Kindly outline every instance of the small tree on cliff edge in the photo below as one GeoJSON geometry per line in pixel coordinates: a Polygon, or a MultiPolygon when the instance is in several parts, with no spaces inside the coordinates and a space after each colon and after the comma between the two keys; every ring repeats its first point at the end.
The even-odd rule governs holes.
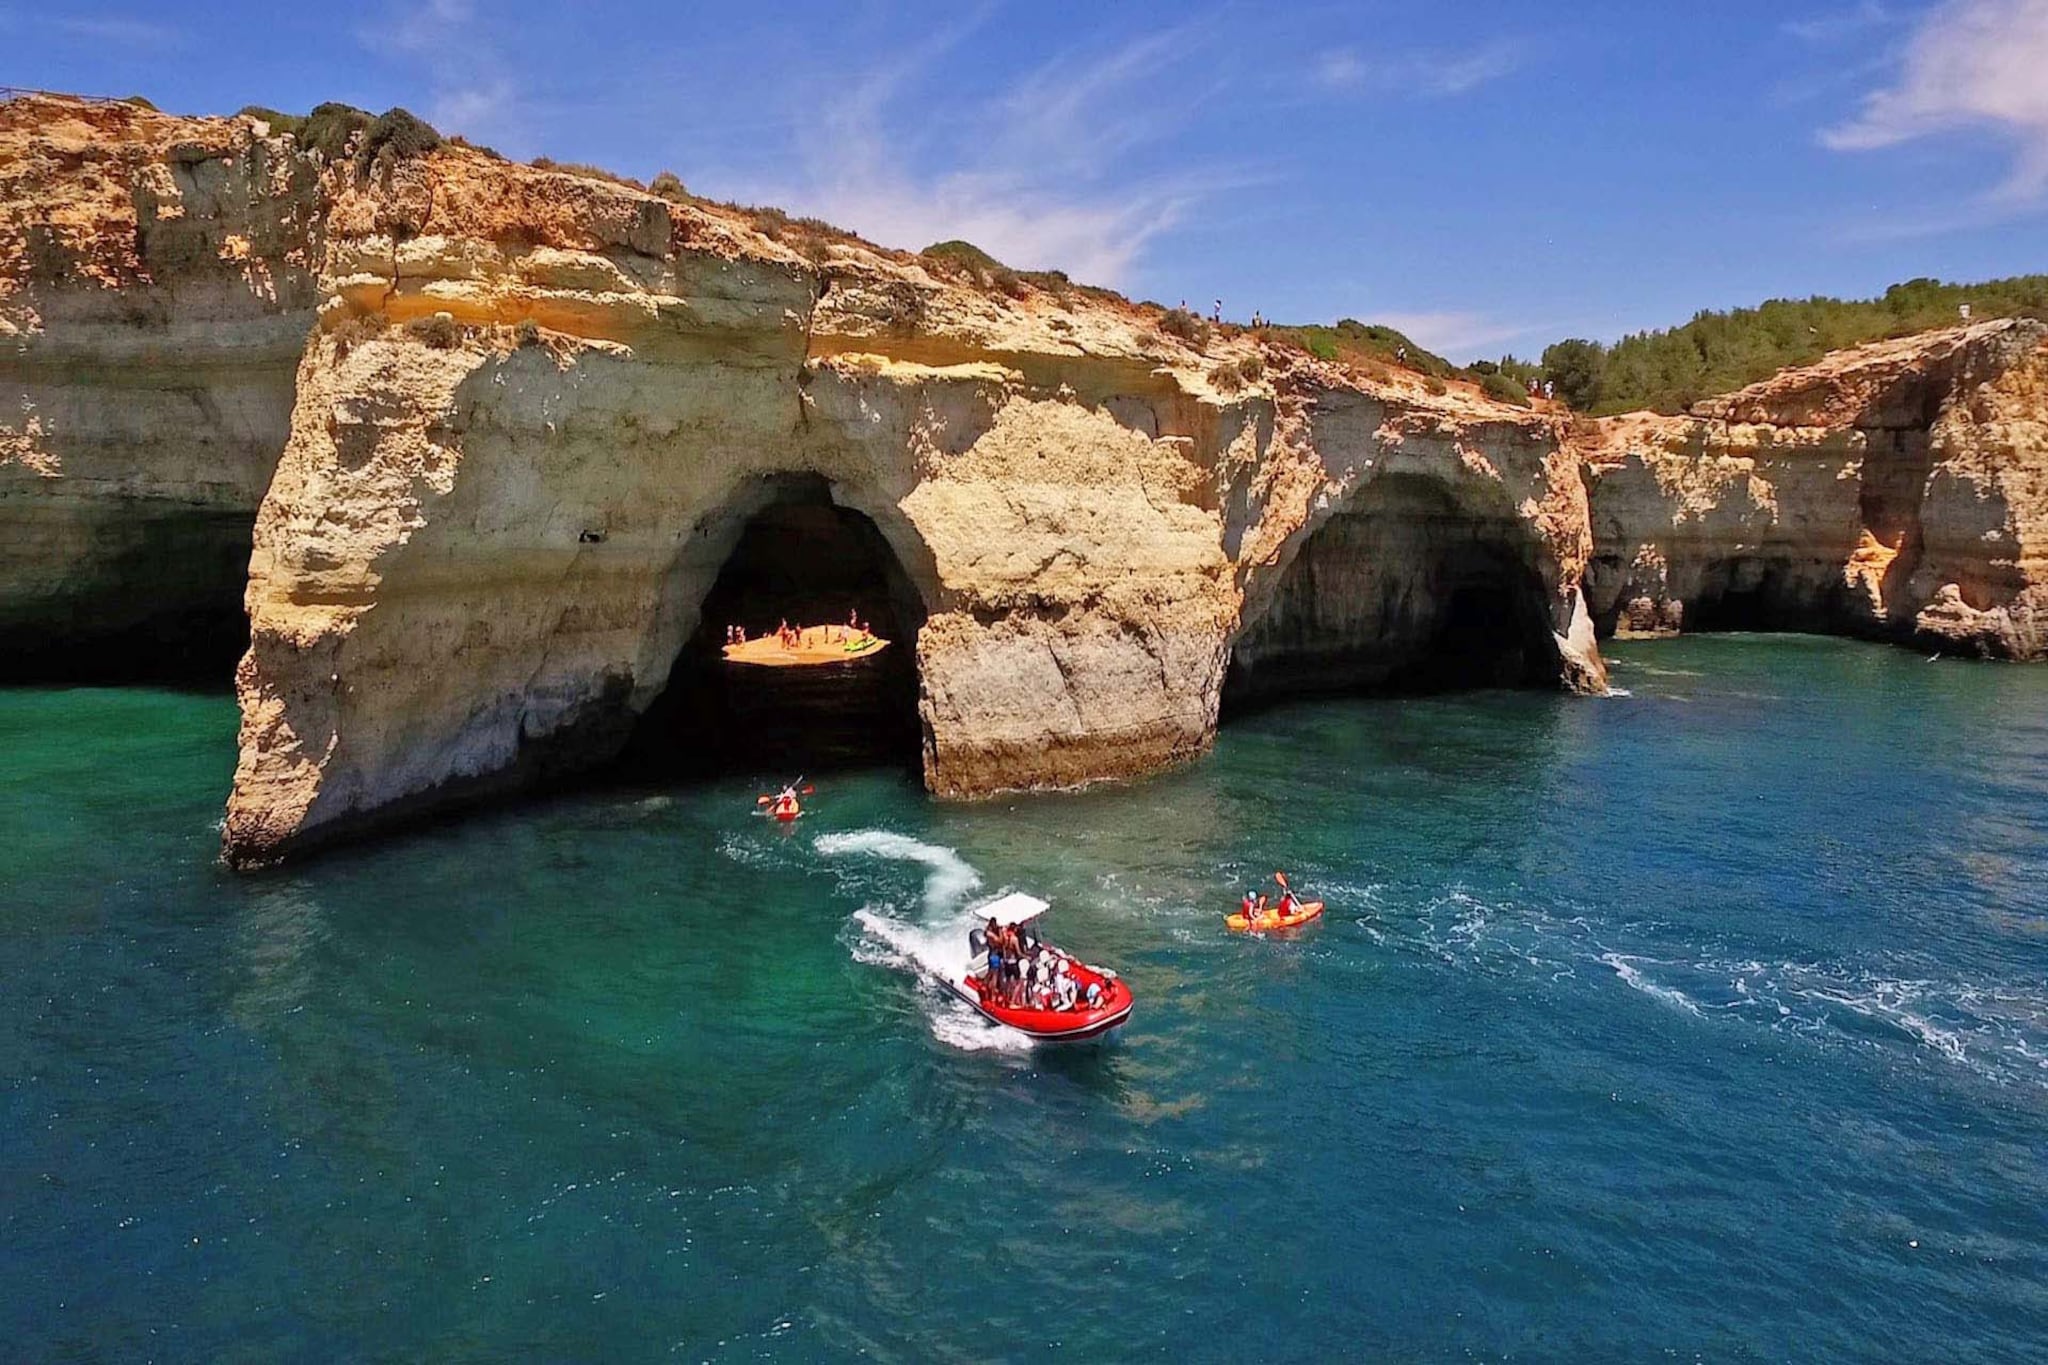
{"type": "Polygon", "coordinates": [[[1554,384],[1558,396],[1575,410],[1588,411],[1601,397],[1606,358],[1605,348],[1597,342],[1576,338],[1558,342],[1546,348],[1542,357],[1543,373],[1554,384]]]}

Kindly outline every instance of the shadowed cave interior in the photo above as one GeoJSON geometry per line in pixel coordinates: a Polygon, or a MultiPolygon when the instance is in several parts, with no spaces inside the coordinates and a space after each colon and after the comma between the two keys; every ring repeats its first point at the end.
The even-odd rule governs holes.
{"type": "Polygon", "coordinates": [[[1470,688],[1556,687],[1562,667],[1529,534],[1511,515],[1476,512],[1460,505],[1440,482],[1411,475],[1386,475],[1373,482],[1312,535],[1286,570],[1266,609],[1245,629],[1235,646],[1222,697],[1225,717],[1297,697],[1342,694],[1412,694],[1470,688]]]}
{"type": "MultiPolygon", "coordinates": [[[[237,512],[137,507],[117,520],[91,527],[94,554],[80,555],[63,543],[47,551],[51,560],[72,560],[84,566],[61,596],[0,603],[0,684],[165,685],[207,691],[231,690],[236,664],[250,642],[244,605],[254,516],[237,512]]],[[[0,533],[21,537],[9,550],[39,554],[38,526],[0,522],[0,533]]]]}
{"type": "Polygon", "coordinates": [[[666,687],[640,717],[618,761],[618,771],[635,779],[749,771],[766,781],[852,765],[918,764],[922,755],[915,645],[926,614],[922,600],[890,545],[870,518],[833,502],[823,479],[778,479],[768,503],[749,518],[704,600],[700,624],[678,653],[666,687]],[[722,653],[726,626],[741,624],[751,639],[771,632],[785,619],[792,625],[844,624],[854,610],[874,633],[891,642],[879,654],[818,667],[759,667],[727,663],[722,653]]]}

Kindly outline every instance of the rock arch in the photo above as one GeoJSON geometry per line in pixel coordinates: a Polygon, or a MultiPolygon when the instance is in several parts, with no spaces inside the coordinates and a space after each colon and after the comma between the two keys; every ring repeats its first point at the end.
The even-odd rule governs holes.
{"type": "Polygon", "coordinates": [[[788,767],[812,772],[849,762],[918,761],[929,746],[928,725],[921,715],[917,640],[939,594],[929,550],[906,519],[885,506],[879,519],[855,504],[877,505],[812,473],[776,473],[751,481],[695,527],[677,552],[651,632],[655,657],[674,639],[657,691],[640,706],[618,763],[633,773],[788,767]],[[783,619],[802,624],[843,621],[852,610],[890,645],[879,654],[826,669],[737,668],[722,659],[723,631],[736,623],[758,637],[783,619]]]}
{"type": "Polygon", "coordinates": [[[1222,699],[1225,713],[1295,696],[1352,692],[1415,692],[1467,687],[1557,687],[1568,671],[1557,619],[1560,605],[1533,529],[1498,490],[1418,472],[1381,472],[1304,530],[1264,579],[1248,586],[1245,615],[1234,643],[1222,699]]]}

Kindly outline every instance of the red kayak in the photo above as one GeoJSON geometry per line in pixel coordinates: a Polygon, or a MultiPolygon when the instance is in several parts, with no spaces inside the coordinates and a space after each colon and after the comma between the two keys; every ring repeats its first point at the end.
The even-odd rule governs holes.
{"type": "MultiPolygon", "coordinates": [[[[1038,951],[1059,957],[1079,989],[1079,999],[1086,1001],[1090,986],[1097,988],[1096,1002],[1069,1009],[1048,1008],[1032,1003],[1014,1007],[986,977],[986,963],[970,963],[959,975],[942,978],[947,986],[986,1018],[1044,1042],[1079,1042],[1103,1037],[1127,1021],[1135,1002],[1129,987],[1113,971],[1087,964],[1048,943],[1042,943],[1038,951]]],[[[1019,893],[1004,897],[974,913],[981,922],[993,917],[998,924],[1014,926],[1033,920],[1048,908],[1046,902],[1019,893]]]]}

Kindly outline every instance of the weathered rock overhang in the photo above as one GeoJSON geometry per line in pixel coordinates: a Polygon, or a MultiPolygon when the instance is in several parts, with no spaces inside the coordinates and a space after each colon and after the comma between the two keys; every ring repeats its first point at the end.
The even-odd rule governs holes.
{"type": "Polygon", "coordinates": [[[749,527],[790,481],[873,533],[914,602],[914,721],[926,785],[959,797],[1141,775],[1204,752],[1223,704],[1322,690],[1513,684],[1603,689],[1595,631],[1758,624],[1830,629],[2021,657],[2040,653],[2045,382],[2038,334],[2019,324],[1919,340],[1757,386],[1691,418],[1571,423],[1397,371],[1370,379],[1226,327],[1199,346],[1161,331],[1159,315],[1087,291],[983,288],[848,237],[771,235],[749,214],[445,148],[424,157],[321,160],[251,123],[64,107],[0,106],[1,198],[0,379],[21,394],[0,420],[0,634],[96,670],[217,628],[251,631],[237,673],[244,731],[224,839],[231,860],[254,864],[389,820],[587,771],[628,748],[704,629],[703,608],[749,527]]]}
{"type": "Polygon", "coordinates": [[[256,509],[286,440],[297,368],[317,303],[312,258],[319,186],[311,166],[246,123],[170,118],[131,106],[27,99],[0,103],[0,502],[0,680],[225,680],[248,637],[241,605],[256,509]]]}
{"type": "Polygon", "coordinates": [[[2048,652],[2048,519],[2044,519],[2042,470],[2048,465],[2048,324],[2012,319],[1851,350],[1668,419],[1641,413],[1596,424],[1583,443],[1595,548],[1585,579],[1589,603],[1602,633],[1657,634],[1706,629],[1807,630],[1851,635],[1964,654],[2031,660],[2048,652]]]}
{"type": "Polygon", "coordinates": [[[339,186],[325,229],[324,303],[301,365],[290,437],[258,518],[247,598],[254,636],[237,678],[244,706],[242,751],[224,837],[231,860],[258,863],[398,810],[459,801],[610,760],[663,690],[742,531],[778,482],[800,475],[875,529],[916,594],[923,620],[914,642],[921,762],[928,787],[951,797],[1133,777],[1200,754],[1213,738],[1225,671],[1246,609],[1333,508],[1390,469],[1483,501],[1522,564],[1550,664],[1516,680],[1595,686],[1598,654],[1573,634],[1585,548],[1583,490],[1547,418],[1396,385],[1370,394],[1337,372],[1242,339],[1197,351],[1158,334],[1138,310],[1054,298],[1009,300],[935,278],[918,263],[850,244],[803,256],[698,206],[670,205],[604,183],[463,161],[398,166],[386,182],[339,186]],[[1255,354],[1265,377],[1219,386],[1218,365],[1255,354]]]}

